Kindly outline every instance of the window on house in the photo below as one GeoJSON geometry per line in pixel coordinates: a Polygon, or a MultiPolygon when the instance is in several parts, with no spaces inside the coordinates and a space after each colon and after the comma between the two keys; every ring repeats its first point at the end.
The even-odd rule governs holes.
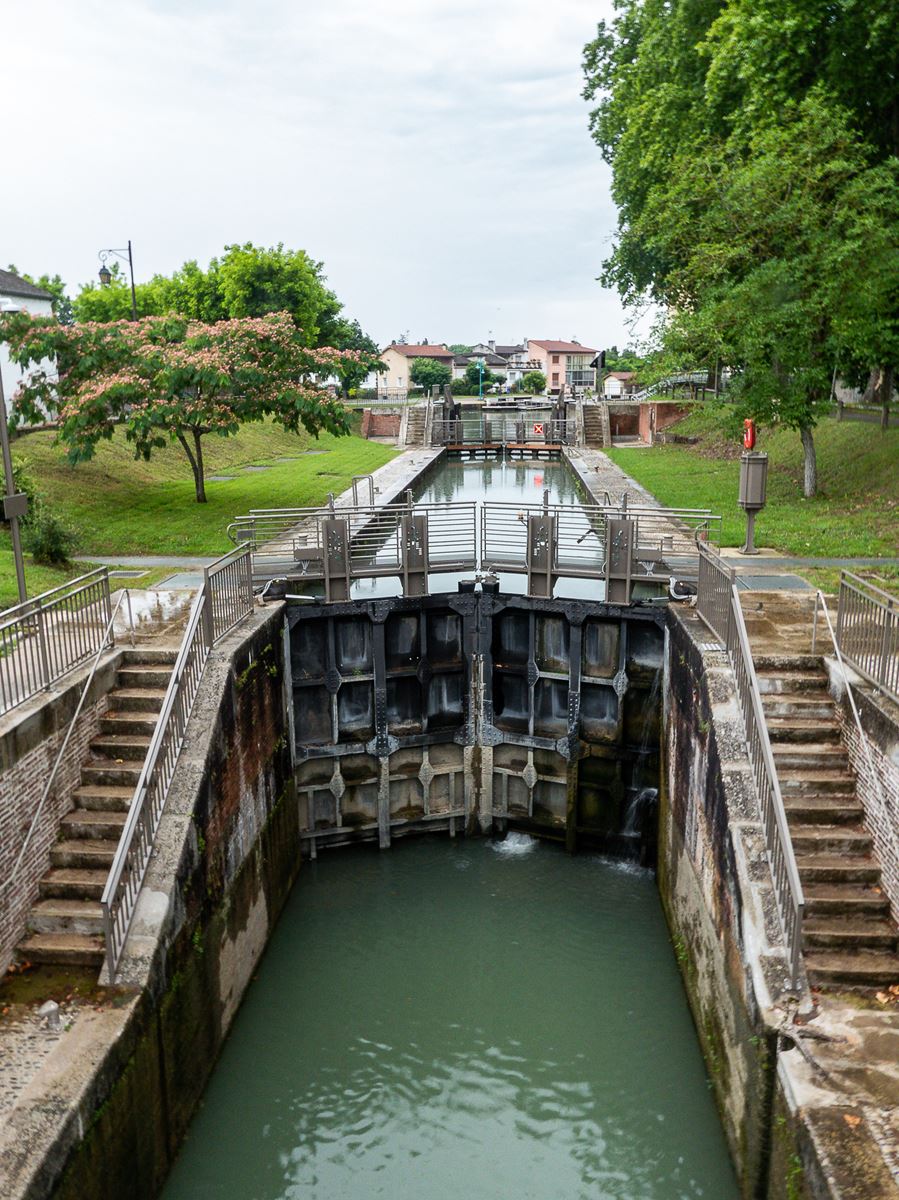
{"type": "Polygon", "coordinates": [[[552,372],[552,382],[554,386],[557,386],[559,382],[559,372],[552,372]]]}
{"type": "Polygon", "coordinates": [[[557,365],[559,363],[560,359],[559,355],[555,353],[552,357],[552,361],[553,365],[557,365]]]}

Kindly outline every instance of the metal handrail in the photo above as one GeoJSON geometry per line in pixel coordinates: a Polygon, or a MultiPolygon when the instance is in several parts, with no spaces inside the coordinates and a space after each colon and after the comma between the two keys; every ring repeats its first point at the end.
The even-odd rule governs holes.
{"type": "Polygon", "coordinates": [[[127,599],[131,645],[134,646],[134,628],[129,589],[123,589],[107,623],[103,639],[97,651],[90,671],[83,685],[76,709],[69,723],[63,742],[58,750],[52,767],[43,789],[18,855],[7,879],[0,884],[0,891],[4,891],[13,881],[17,875],[25,853],[51,790],[99,664],[103,652],[114,644],[109,640],[113,631],[114,623],[123,603],[127,599]]]}
{"type": "Polygon", "coordinates": [[[0,613],[0,712],[6,712],[46,689],[92,655],[97,647],[94,638],[101,620],[109,620],[111,609],[108,568],[100,567],[0,613]],[[56,638],[48,635],[47,623],[57,619],[56,638]]]}
{"type": "Polygon", "coordinates": [[[899,704],[899,601],[893,596],[848,571],[841,571],[836,634],[844,658],[866,679],[899,704]]]}
{"type": "Polygon", "coordinates": [[[371,474],[353,476],[351,481],[353,500],[354,504],[358,506],[360,502],[358,492],[359,484],[363,482],[367,482],[369,494],[369,505],[374,507],[375,501],[375,492],[373,478],[371,474]]]}
{"type": "Polygon", "coordinates": [[[705,547],[700,545],[700,566],[696,613],[724,644],[735,676],[746,737],[748,755],[759,799],[775,899],[790,966],[792,987],[798,986],[800,977],[804,895],[794,852],[753,660],[734,573],[705,547]]]}
{"type": "MultiPolygon", "coordinates": [[[[195,599],[153,734],[101,898],[106,957],[110,981],[114,979],[152,853],[153,844],[207,660],[215,644],[238,622],[227,620],[247,598],[246,593],[241,600],[241,580],[249,581],[249,548],[241,546],[238,557],[229,553],[205,570],[204,583],[195,599]]],[[[248,592],[249,610],[242,612],[244,617],[252,608],[252,590],[248,592]]]]}
{"type": "Polygon", "coordinates": [[[862,726],[851,683],[827,607],[825,598],[820,590],[816,590],[812,640],[812,654],[816,654],[819,603],[822,609],[837,661],[843,677],[853,716],[864,750],[870,776],[878,794],[881,804],[885,808],[885,800],[882,782],[873,762],[869,740],[862,726]]]}

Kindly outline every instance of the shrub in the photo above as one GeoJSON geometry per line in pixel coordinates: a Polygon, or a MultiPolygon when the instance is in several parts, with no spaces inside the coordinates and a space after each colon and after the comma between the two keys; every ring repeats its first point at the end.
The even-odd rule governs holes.
{"type": "Polygon", "coordinates": [[[35,562],[43,565],[58,566],[66,566],[77,545],[77,537],[73,530],[50,509],[39,495],[33,498],[29,512],[22,525],[23,542],[25,547],[32,555],[35,562]]]}

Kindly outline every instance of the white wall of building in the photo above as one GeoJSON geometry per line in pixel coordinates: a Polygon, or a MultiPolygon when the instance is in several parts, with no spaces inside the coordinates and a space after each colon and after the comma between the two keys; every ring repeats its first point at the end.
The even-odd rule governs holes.
{"type": "MultiPolygon", "coordinates": [[[[0,342],[0,377],[2,377],[3,391],[8,415],[10,411],[12,397],[24,375],[22,369],[10,360],[6,343],[0,342]]],[[[0,294],[0,311],[13,309],[24,310],[36,316],[52,316],[52,301],[31,297],[0,294]]],[[[53,361],[44,359],[40,365],[42,369],[49,373],[55,370],[53,361]]]]}

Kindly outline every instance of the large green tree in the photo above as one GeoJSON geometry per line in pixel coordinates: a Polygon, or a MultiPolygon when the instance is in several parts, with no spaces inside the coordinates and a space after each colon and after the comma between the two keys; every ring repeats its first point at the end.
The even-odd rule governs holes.
{"type": "Polygon", "coordinates": [[[630,305],[652,300],[664,306],[661,347],[676,357],[731,365],[747,413],[776,418],[799,430],[805,451],[805,493],[815,490],[814,426],[827,402],[834,366],[854,375],[895,358],[895,276],[889,273],[896,245],[894,208],[896,84],[893,66],[898,14],[880,0],[871,7],[844,0],[617,0],[617,15],[585,50],[586,96],[595,102],[590,130],[613,169],[613,194],[619,209],[619,234],[602,276],[630,305]],[[848,81],[869,79],[869,90],[848,81]]]}
{"type": "MultiPolygon", "coordinates": [[[[290,312],[306,346],[337,345],[353,324],[341,315],[341,304],[325,282],[323,264],[312,259],[305,251],[285,248],[282,243],[267,249],[249,244],[226,246],[223,256],[211,260],[205,271],[192,259],[170,276],[154,275],[149,281],[136,284],[137,309],[140,316],[174,313],[208,323],[232,318],[262,316],[270,312],[290,312]]],[[[130,283],[116,263],[110,285],[85,284],[73,303],[77,320],[107,322],[130,317],[130,283]]]]}

